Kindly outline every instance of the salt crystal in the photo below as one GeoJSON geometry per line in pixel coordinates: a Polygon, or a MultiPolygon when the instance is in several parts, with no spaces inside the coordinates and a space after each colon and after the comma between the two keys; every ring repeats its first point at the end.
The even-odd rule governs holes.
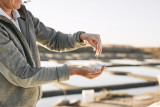
{"type": "Polygon", "coordinates": [[[93,64],[90,64],[90,68],[93,69],[100,69],[101,70],[104,65],[99,62],[97,62],[93,64]]]}

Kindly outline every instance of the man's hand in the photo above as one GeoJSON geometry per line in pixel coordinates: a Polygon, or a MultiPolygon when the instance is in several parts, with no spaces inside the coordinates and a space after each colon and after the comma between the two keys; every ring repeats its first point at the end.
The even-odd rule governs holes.
{"type": "Polygon", "coordinates": [[[102,52],[102,45],[101,41],[100,36],[99,34],[92,34],[86,33],[82,33],[80,36],[80,40],[81,40],[85,41],[83,42],[93,47],[93,50],[96,51],[96,54],[101,54],[102,52]]]}
{"type": "Polygon", "coordinates": [[[70,73],[71,77],[73,75],[79,75],[89,79],[93,79],[97,77],[102,74],[102,73],[106,67],[107,66],[103,66],[101,70],[99,69],[90,69],[89,67],[85,66],[79,67],[75,66],[71,66],[70,69],[70,73]]]}

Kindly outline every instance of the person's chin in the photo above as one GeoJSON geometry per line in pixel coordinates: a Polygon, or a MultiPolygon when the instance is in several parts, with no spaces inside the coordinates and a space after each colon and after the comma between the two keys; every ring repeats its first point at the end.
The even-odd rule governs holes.
{"type": "Polygon", "coordinates": [[[20,9],[21,5],[16,5],[18,6],[14,6],[14,9],[20,9]]]}

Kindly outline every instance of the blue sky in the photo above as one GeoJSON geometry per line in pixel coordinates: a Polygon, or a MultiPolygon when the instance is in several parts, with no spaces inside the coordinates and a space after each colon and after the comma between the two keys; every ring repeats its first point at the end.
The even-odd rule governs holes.
{"type": "Polygon", "coordinates": [[[31,11],[35,17],[38,17],[45,25],[53,28],[58,31],[61,31],[65,33],[73,33],[77,31],[84,31],[90,33],[96,33],[101,35],[102,43],[105,44],[110,44],[129,45],[141,47],[160,47],[160,0],[44,0],[32,0],[32,2],[26,4],[27,9],[31,11]]]}

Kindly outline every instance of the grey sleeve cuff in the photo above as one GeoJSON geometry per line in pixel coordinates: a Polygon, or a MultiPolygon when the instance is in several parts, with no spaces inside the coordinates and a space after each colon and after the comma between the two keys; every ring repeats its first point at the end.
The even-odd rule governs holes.
{"type": "Polygon", "coordinates": [[[66,65],[60,66],[62,67],[57,67],[56,69],[57,71],[58,81],[64,81],[69,80],[70,76],[70,71],[68,65],[64,64],[66,65]]]}
{"type": "Polygon", "coordinates": [[[80,44],[80,45],[84,46],[87,45],[83,42],[85,41],[80,40],[80,34],[84,33],[86,32],[81,31],[77,31],[79,32],[75,33],[75,39],[76,43],[80,44]]]}

